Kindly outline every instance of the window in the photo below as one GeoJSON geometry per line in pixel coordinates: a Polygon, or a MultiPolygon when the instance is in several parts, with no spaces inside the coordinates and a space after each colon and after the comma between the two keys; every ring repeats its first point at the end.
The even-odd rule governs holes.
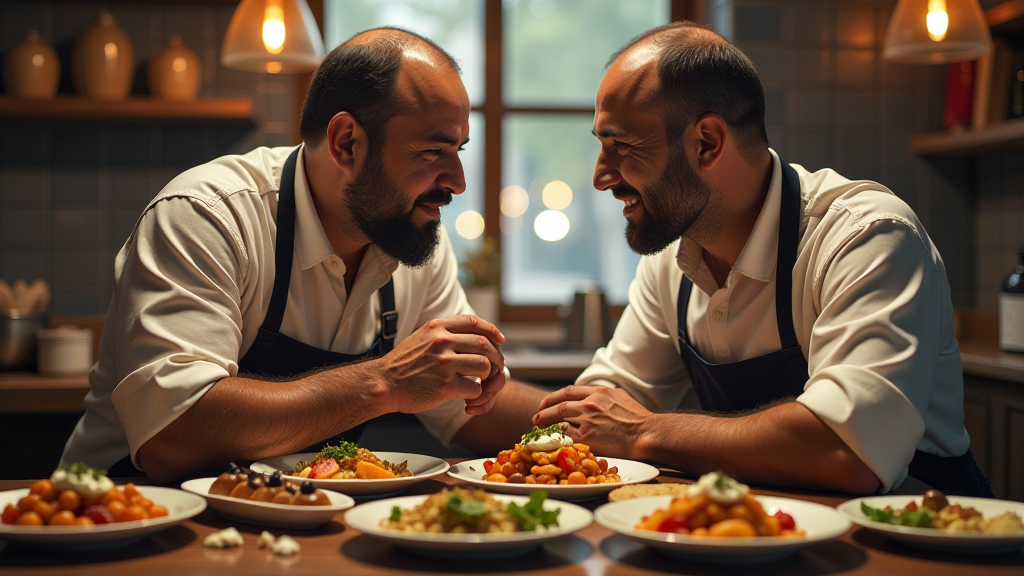
{"type": "Polygon", "coordinates": [[[689,2],[676,0],[336,0],[324,0],[324,29],[328,48],[333,48],[358,31],[387,24],[413,30],[437,42],[459,61],[472,104],[471,141],[462,157],[467,177],[467,191],[441,213],[460,260],[468,249],[479,246],[484,237],[493,238],[501,247],[503,262],[502,284],[503,320],[554,320],[554,306],[567,302],[580,282],[597,280],[613,303],[624,303],[639,259],[625,244],[621,204],[608,193],[594,190],[591,180],[600,143],[591,135],[594,98],[607,58],[636,34],[686,15],[689,2]],[[485,216],[482,236],[460,237],[457,221],[461,214],[472,211],[485,216]]]}

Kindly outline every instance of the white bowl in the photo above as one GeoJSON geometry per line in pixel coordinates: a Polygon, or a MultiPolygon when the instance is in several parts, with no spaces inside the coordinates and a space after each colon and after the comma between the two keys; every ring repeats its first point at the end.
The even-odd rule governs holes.
{"type": "Polygon", "coordinates": [[[201,478],[187,481],[181,485],[182,489],[204,497],[212,509],[227,518],[255,524],[275,527],[303,529],[314,528],[330,522],[335,515],[354,506],[354,500],[346,495],[327,490],[322,491],[330,498],[331,506],[296,506],[254,501],[219,495],[210,495],[208,491],[216,478],[201,478]]]}
{"type": "MultiPolygon", "coordinates": [[[[333,490],[353,496],[360,496],[396,494],[423,480],[442,475],[449,470],[449,464],[441,459],[423,455],[392,452],[373,452],[378,458],[394,463],[408,462],[408,469],[414,476],[385,479],[353,479],[343,480],[321,479],[308,479],[319,488],[333,490]]],[[[259,460],[249,467],[254,471],[272,475],[273,471],[281,471],[284,476],[294,481],[306,480],[295,476],[290,476],[299,461],[312,461],[317,453],[300,453],[259,460]]]]}

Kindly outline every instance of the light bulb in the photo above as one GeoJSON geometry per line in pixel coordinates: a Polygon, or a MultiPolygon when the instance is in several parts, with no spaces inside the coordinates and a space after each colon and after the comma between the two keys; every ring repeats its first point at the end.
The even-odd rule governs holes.
{"type": "Polygon", "coordinates": [[[262,34],[263,42],[268,52],[272,54],[279,54],[282,50],[285,40],[286,34],[284,22],[284,12],[280,0],[271,0],[267,2],[262,29],[262,34]]]}
{"type": "Polygon", "coordinates": [[[926,17],[926,25],[929,37],[934,41],[942,41],[945,37],[948,30],[949,22],[949,18],[945,0],[929,0],[928,5],[928,11],[926,17]]]}

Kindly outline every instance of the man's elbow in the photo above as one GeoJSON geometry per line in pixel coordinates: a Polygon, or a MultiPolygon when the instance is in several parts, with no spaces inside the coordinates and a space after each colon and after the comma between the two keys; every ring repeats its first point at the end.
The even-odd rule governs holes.
{"type": "Polygon", "coordinates": [[[183,462],[176,453],[173,443],[166,442],[161,436],[161,434],[157,434],[140,447],[136,455],[137,460],[147,477],[155,483],[162,484],[179,478],[189,471],[187,463],[183,462]]]}
{"type": "Polygon", "coordinates": [[[850,450],[845,448],[840,455],[838,465],[833,467],[835,488],[852,494],[867,495],[877,493],[881,485],[879,478],[850,450]]]}

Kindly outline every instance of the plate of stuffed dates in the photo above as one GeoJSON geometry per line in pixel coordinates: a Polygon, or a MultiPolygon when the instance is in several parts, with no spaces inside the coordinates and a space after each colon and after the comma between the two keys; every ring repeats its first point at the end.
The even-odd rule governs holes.
{"type": "Polygon", "coordinates": [[[226,518],[266,526],[301,529],[314,528],[330,522],[335,515],[352,507],[355,502],[350,496],[327,490],[318,489],[310,481],[295,482],[277,473],[269,475],[251,471],[244,471],[233,464],[228,471],[215,478],[202,478],[186,481],[180,486],[184,490],[204,497],[211,508],[226,518]]]}

